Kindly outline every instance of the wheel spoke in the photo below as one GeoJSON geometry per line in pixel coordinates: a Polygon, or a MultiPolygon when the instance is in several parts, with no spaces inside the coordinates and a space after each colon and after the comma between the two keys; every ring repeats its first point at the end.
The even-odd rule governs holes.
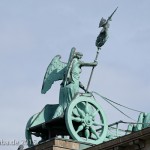
{"type": "Polygon", "coordinates": [[[86,124],[83,124],[79,126],[76,132],[78,133],[79,132],[83,130],[85,125],[86,124]]]}
{"type": "Polygon", "coordinates": [[[74,108],[73,111],[72,111],[75,116],[80,117],[79,112],[78,114],[77,108],[74,108]]]}
{"type": "Polygon", "coordinates": [[[93,125],[96,126],[104,126],[104,124],[100,123],[98,123],[94,122],[93,125]]]}
{"type": "Polygon", "coordinates": [[[82,122],[82,119],[79,117],[73,117],[72,115],[72,120],[76,122],[82,122]]]}
{"type": "Polygon", "coordinates": [[[91,115],[94,117],[98,114],[99,110],[98,109],[91,115]]]}
{"type": "Polygon", "coordinates": [[[96,130],[91,126],[90,128],[91,132],[95,135],[97,139],[99,139],[99,135],[98,137],[96,130]]]}
{"type": "Polygon", "coordinates": [[[85,112],[76,106],[76,107],[78,111],[78,112],[83,119],[85,116],[85,112]]]}
{"type": "Polygon", "coordinates": [[[89,106],[87,101],[85,104],[85,112],[86,114],[89,113],[89,106]]]}
{"type": "Polygon", "coordinates": [[[87,141],[88,140],[90,135],[89,128],[87,127],[85,131],[85,135],[87,141]]]}

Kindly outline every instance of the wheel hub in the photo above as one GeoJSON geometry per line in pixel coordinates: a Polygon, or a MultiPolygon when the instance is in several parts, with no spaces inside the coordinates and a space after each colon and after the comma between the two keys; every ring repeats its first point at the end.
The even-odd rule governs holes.
{"type": "Polygon", "coordinates": [[[88,114],[87,113],[84,119],[84,122],[86,126],[90,126],[94,123],[93,122],[92,116],[91,116],[88,114]]]}

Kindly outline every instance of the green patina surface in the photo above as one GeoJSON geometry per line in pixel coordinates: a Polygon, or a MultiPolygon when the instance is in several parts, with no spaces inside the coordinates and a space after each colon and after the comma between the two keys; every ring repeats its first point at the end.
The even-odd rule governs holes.
{"type": "MultiPolygon", "coordinates": [[[[53,105],[46,105],[42,110],[42,111],[32,116],[29,120],[26,127],[26,136],[27,140],[31,141],[29,146],[33,145],[32,138],[32,134],[29,130],[30,128],[52,120],[62,115],[65,111],[70,105],[70,104],[75,98],[78,93],[80,88],[85,92],[87,91],[80,81],[81,68],[84,67],[95,67],[97,64],[97,62],[87,63],[81,61],[82,56],[83,56],[80,52],[76,52],[76,48],[72,48],[70,54],[68,61],[68,63],[61,62],[60,59],[61,58],[59,55],[55,56],[47,68],[44,78],[41,93],[44,94],[50,89],[52,85],[55,81],[62,80],[62,82],[60,86],[59,100],[59,104],[53,105]]],[[[85,120],[85,124],[89,120],[89,116],[86,116],[85,120]]],[[[88,129],[86,129],[86,134],[88,134],[88,129]]],[[[66,124],[68,124],[68,121],[66,121],[66,124]]]]}
{"type": "MultiPolygon", "coordinates": [[[[33,133],[30,129],[51,121],[55,119],[64,114],[65,123],[68,131],[70,135],[73,139],[78,141],[83,142],[94,144],[98,144],[104,141],[107,135],[108,127],[106,117],[103,110],[94,98],[92,94],[88,92],[89,85],[91,80],[94,69],[97,65],[97,60],[100,48],[104,45],[108,38],[108,34],[109,22],[117,9],[116,9],[107,20],[101,19],[99,27],[103,27],[96,41],[96,45],[98,49],[95,60],[93,62],[89,63],[84,62],[81,60],[83,55],[82,53],[75,51],[77,50],[73,47],[71,50],[69,58],[67,63],[61,62],[61,56],[59,55],[55,56],[52,60],[48,66],[44,78],[41,93],[44,94],[50,89],[52,85],[55,81],[62,80],[60,87],[59,98],[59,104],[53,105],[46,105],[42,110],[42,111],[32,116],[29,120],[26,127],[26,139],[30,141],[28,145],[33,146],[32,135],[40,136],[43,142],[45,136],[41,133],[33,133]],[[92,67],[92,69],[90,77],[87,88],[84,87],[80,81],[81,67],[92,67]],[[84,92],[82,95],[80,91],[80,87],[84,92]]],[[[50,134],[51,130],[52,129],[48,129],[50,134]]]]}
{"type": "Polygon", "coordinates": [[[101,107],[100,106],[95,100],[92,94],[90,93],[87,93],[83,94],[78,94],[73,101],[72,101],[67,109],[65,117],[66,121],[67,128],[71,136],[81,142],[85,142],[94,144],[98,144],[103,142],[107,134],[108,126],[105,114],[101,107]],[[98,131],[96,130],[101,129],[98,131]]]}

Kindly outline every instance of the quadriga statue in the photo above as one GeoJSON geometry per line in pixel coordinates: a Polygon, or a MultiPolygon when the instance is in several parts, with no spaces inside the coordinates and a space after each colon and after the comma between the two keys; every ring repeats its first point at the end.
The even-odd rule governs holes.
{"type": "Polygon", "coordinates": [[[81,61],[82,56],[83,56],[81,52],[76,52],[76,48],[72,48],[68,62],[68,63],[61,62],[60,60],[61,56],[59,55],[55,56],[47,68],[44,78],[42,88],[40,93],[44,94],[50,89],[52,85],[55,81],[62,80],[62,82],[60,86],[59,99],[59,104],[52,105],[48,104],[42,109],[42,111],[32,116],[29,120],[26,126],[26,138],[28,142],[29,147],[33,145],[32,135],[38,136],[42,138],[41,142],[47,139],[48,139],[48,135],[44,133],[31,132],[29,129],[41,124],[45,122],[51,121],[51,120],[63,115],[65,111],[65,110],[73,99],[79,92],[79,88],[84,89],[82,90],[87,91],[80,81],[80,78],[81,68],[85,66],[88,67],[95,67],[97,64],[97,62],[87,63],[81,61]]]}
{"type": "Polygon", "coordinates": [[[109,23],[117,8],[113,12],[106,21],[103,17],[101,20],[99,26],[102,29],[99,34],[96,41],[97,53],[94,62],[90,63],[86,63],[81,60],[83,55],[79,52],[77,52],[75,48],[72,48],[70,54],[69,58],[68,63],[61,62],[60,60],[61,56],[59,55],[55,56],[49,65],[46,71],[41,91],[42,94],[44,94],[50,89],[52,85],[55,81],[62,80],[60,87],[59,98],[59,104],[52,105],[48,104],[38,113],[32,116],[29,120],[26,126],[26,138],[28,142],[29,147],[33,145],[32,135],[41,137],[41,142],[54,137],[59,134],[63,135],[67,134],[73,138],[71,139],[77,140],[81,142],[87,142],[93,144],[99,144],[103,142],[106,137],[108,128],[107,120],[105,114],[100,106],[96,101],[93,95],[88,90],[90,84],[94,69],[97,64],[98,54],[99,56],[99,51],[103,45],[104,45],[108,38],[108,33],[109,23]],[[81,67],[92,67],[92,69],[86,90],[80,81],[81,67]],[[79,93],[79,88],[85,91],[84,93],[79,93]],[[99,121],[95,121],[96,118],[99,121]]]}

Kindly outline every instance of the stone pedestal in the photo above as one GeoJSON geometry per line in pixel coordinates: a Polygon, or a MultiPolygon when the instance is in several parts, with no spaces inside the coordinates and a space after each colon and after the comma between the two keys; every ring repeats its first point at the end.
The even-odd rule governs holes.
{"type": "Polygon", "coordinates": [[[50,140],[35,146],[30,148],[24,149],[27,150],[78,150],[85,149],[91,146],[90,144],[80,143],[76,141],[64,139],[55,138],[50,140]]]}

